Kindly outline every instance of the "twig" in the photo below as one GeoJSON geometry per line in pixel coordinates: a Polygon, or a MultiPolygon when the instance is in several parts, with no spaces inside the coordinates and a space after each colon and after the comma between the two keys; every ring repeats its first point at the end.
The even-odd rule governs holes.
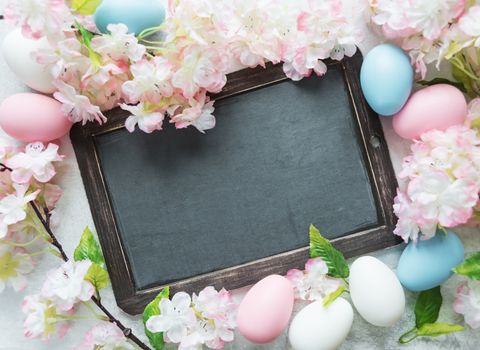
{"type": "MultiPolygon", "coordinates": [[[[107,316],[110,322],[116,324],[122,331],[125,336],[133,342],[140,348],[144,350],[151,350],[151,348],[149,347],[133,334],[131,329],[123,325],[120,320],[119,320],[112,315],[109,310],[105,308],[105,307],[97,297],[92,296],[91,300],[95,303],[98,308],[107,316]]],[[[51,244],[55,246],[60,253],[61,257],[64,261],[68,261],[69,259],[64,250],[63,247],[57,239],[51,229],[49,223],[49,219],[50,213],[45,208],[46,218],[43,217],[40,212],[37,205],[36,205],[33,200],[30,204],[51,239],[51,244]]]]}
{"type": "Polygon", "coordinates": [[[50,243],[57,248],[61,256],[61,257],[64,261],[68,261],[69,260],[62,246],[58,241],[53,232],[52,232],[48,223],[41,214],[37,206],[34,201],[31,201],[30,204],[45,230],[50,237],[51,241],[50,243]]]}
{"type": "MultiPolygon", "coordinates": [[[[51,241],[50,242],[58,251],[63,261],[67,262],[69,259],[64,250],[62,245],[57,239],[50,227],[50,218],[51,214],[47,208],[44,208],[45,218],[41,213],[37,205],[33,200],[28,204],[30,204],[36,215],[40,221],[43,227],[49,236],[51,241]]],[[[91,300],[95,303],[98,308],[108,317],[109,322],[114,323],[122,331],[125,336],[143,350],[151,350],[151,348],[144,343],[137,337],[133,334],[131,329],[123,325],[120,320],[116,319],[105,307],[97,297],[92,296],[91,300]]],[[[13,170],[4,164],[0,162],[0,172],[9,171],[13,170]]]]}

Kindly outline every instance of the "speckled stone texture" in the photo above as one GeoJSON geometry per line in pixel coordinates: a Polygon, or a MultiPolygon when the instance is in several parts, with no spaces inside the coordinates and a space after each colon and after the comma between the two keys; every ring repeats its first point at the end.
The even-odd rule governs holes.
{"type": "MultiPolygon", "coordinates": [[[[393,328],[380,328],[369,325],[356,313],[352,329],[341,350],[380,350],[403,349],[415,350],[480,349],[480,332],[471,330],[431,339],[418,339],[406,346],[401,346],[397,341],[399,336],[414,325],[413,309],[415,296],[407,292],[407,307],[404,317],[393,328]]],[[[82,341],[84,332],[96,323],[87,321],[76,322],[69,333],[61,340],[54,340],[47,344],[37,340],[25,339],[22,332],[23,315],[20,309],[23,295],[36,293],[40,288],[47,270],[58,266],[59,262],[52,256],[45,256],[34,271],[29,277],[29,285],[24,293],[16,294],[8,289],[0,296],[0,350],[60,350],[71,349],[82,341]]],[[[62,221],[55,231],[59,239],[63,243],[67,254],[71,255],[84,227],[88,225],[94,227],[75,156],[69,138],[65,136],[62,140],[61,150],[67,157],[58,170],[57,182],[65,191],[57,208],[62,221]]],[[[462,317],[453,312],[452,305],[455,289],[461,278],[453,277],[441,287],[444,300],[440,315],[440,321],[462,323],[462,317]]],[[[401,159],[408,151],[410,143],[400,139],[392,130],[390,119],[383,119],[383,125],[395,169],[398,171],[401,159]]],[[[122,312],[116,305],[111,288],[102,291],[104,305],[110,310],[139,336],[147,342],[143,334],[143,327],[139,317],[132,317],[122,312]]],[[[29,90],[9,71],[4,61],[0,57],[0,101],[12,94],[29,90]]],[[[286,333],[273,343],[260,346],[252,345],[237,333],[235,341],[224,348],[231,350],[289,349],[286,333]]],[[[480,232],[476,229],[457,229],[465,245],[467,253],[480,250],[480,232]]],[[[372,253],[392,268],[396,267],[403,246],[372,253]]],[[[381,40],[362,23],[364,37],[360,47],[364,54],[381,40]]],[[[0,25],[0,40],[10,29],[2,21],[0,25]]],[[[240,300],[248,287],[235,292],[235,297],[240,300]]],[[[346,7],[358,3],[353,0],[347,0],[346,7]]],[[[0,143],[9,138],[1,134],[0,143]]],[[[295,309],[299,310],[303,305],[297,302],[295,309]]],[[[5,0],[0,0],[1,14],[5,0]]],[[[85,309],[78,312],[87,314],[85,309]]],[[[166,349],[176,349],[173,345],[166,349]]]]}

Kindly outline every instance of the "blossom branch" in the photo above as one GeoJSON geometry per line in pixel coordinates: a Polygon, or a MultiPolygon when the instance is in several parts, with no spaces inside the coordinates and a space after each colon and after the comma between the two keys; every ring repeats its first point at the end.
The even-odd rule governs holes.
{"type": "MultiPolygon", "coordinates": [[[[62,244],[60,243],[51,229],[50,224],[50,218],[51,214],[47,208],[44,208],[44,214],[43,216],[38,206],[34,201],[30,201],[29,203],[39,221],[47,234],[48,234],[49,242],[52,245],[58,250],[59,256],[65,262],[69,261],[69,259],[63,248],[62,244]]],[[[104,307],[99,298],[92,296],[91,300],[95,303],[98,308],[106,315],[106,320],[116,325],[123,333],[123,334],[140,348],[144,350],[152,350],[148,346],[132,333],[132,330],[124,325],[109,312],[109,310],[104,307]]],[[[4,164],[0,162],[0,172],[8,171],[12,171],[12,169],[4,164]]]]}
{"type": "MultiPolygon", "coordinates": [[[[91,300],[95,303],[98,308],[105,314],[108,319],[108,321],[116,325],[123,333],[123,334],[140,348],[144,350],[152,350],[137,337],[133,334],[131,329],[122,324],[122,322],[113,316],[108,309],[105,308],[105,307],[97,297],[92,296],[91,300]]],[[[29,203],[40,221],[43,227],[48,234],[51,239],[51,244],[59,251],[61,259],[63,259],[66,263],[69,259],[64,250],[63,247],[54,234],[51,229],[49,224],[49,220],[50,214],[46,208],[45,211],[45,218],[41,213],[37,205],[33,201],[29,203]]]]}

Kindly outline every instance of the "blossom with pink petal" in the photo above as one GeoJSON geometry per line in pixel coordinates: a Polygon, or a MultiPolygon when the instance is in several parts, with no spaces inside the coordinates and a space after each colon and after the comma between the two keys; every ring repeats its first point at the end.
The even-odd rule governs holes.
{"type": "Polygon", "coordinates": [[[206,48],[199,46],[190,46],[184,52],[180,68],[173,74],[172,81],[173,86],[182,90],[183,97],[192,98],[203,88],[210,92],[216,93],[221,91],[226,82],[226,74],[225,69],[226,63],[224,58],[225,56],[220,52],[210,48],[206,48]]]}
{"type": "Polygon", "coordinates": [[[59,310],[68,311],[72,309],[78,302],[89,300],[93,295],[95,291],[94,286],[89,282],[84,279],[92,263],[90,260],[84,260],[76,262],[71,260],[64,263],[60,268],[51,270],[47,273],[47,277],[43,285],[41,295],[45,298],[52,301],[57,306],[59,310]]]}
{"type": "Polygon", "coordinates": [[[5,9],[5,17],[9,22],[21,25],[23,34],[32,38],[37,39],[45,35],[54,37],[65,30],[69,30],[74,22],[74,18],[64,0],[8,0],[5,9]]]}
{"type": "Polygon", "coordinates": [[[136,62],[142,59],[146,51],[145,46],[139,44],[134,34],[128,34],[128,27],[124,24],[120,23],[118,24],[109,24],[107,27],[109,33],[99,36],[95,36],[92,40],[91,45],[94,50],[102,55],[108,56],[115,61],[121,60],[122,61],[129,61],[136,62]]]}
{"type": "Polygon", "coordinates": [[[480,283],[477,281],[470,281],[462,283],[457,287],[453,308],[456,312],[463,315],[466,323],[471,327],[475,329],[480,328],[480,283]]]}
{"type": "Polygon", "coordinates": [[[178,112],[171,117],[171,122],[175,123],[175,127],[179,129],[192,125],[197,128],[200,132],[204,133],[205,131],[214,127],[216,122],[213,113],[214,112],[213,101],[210,102],[205,90],[203,90],[193,98],[189,99],[189,104],[185,107],[181,108],[181,112],[178,112]]]}
{"type": "Polygon", "coordinates": [[[133,350],[136,348],[131,344],[130,344],[124,334],[115,324],[108,322],[101,322],[88,331],[85,335],[85,338],[82,344],[78,345],[74,350],[95,350],[99,349],[106,350],[133,350]]]}
{"type": "Polygon", "coordinates": [[[131,103],[135,103],[139,101],[146,101],[154,103],[158,103],[162,97],[170,97],[173,93],[173,88],[169,79],[172,77],[172,68],[169,62],[161,57],[157,57],[152,60],[143,60],[136,63],[130,67],[133,77],[133,79],[128,81],[123,84],[122,89],[123,92],[131,103]]]}
{"type": "Polygon", "coordinates": [[[328,277],[328,268],[325,262],[320,258],[314,258],[308,260],[305,265],[305,272],[295,269],[288,270],[286,277],[294,285],[295,297],[296,299],[313,301],[317,300],[321,300],[327,295],[338,289],[341,284],[338,280],[328,277]]]}
{"type": "Polygon", "coordinates": [[[25,219],[27,215],[26,211],[28,203],[35,199],[39,191],[27,194],[28,186],[16,184],[14,182],[13,186],[15,189],[15,193],[9,194],[0,200],[0,239],[6,236],[8,232],[8,226],[19,222],[25,219]]]}
{"type": "Polygon", "coordinates": [[[51,301],[44,298],[38,294],[25,297],[22,306],[22,310],[26,317],[24,323],[24,335],[29,338],[40,338],[45,341],[51,339],[56,333],[60,338],[65,335],[69,328],[68,322],[63,319],[62,316],[67,316],[68,314],[57,309],[56,307],[51,301]]]}
{"type": "Polygon", "coordinates": [[[59,90],[54,93],[54,97],[63,104],[62,111],[72,122],[80,122],[84,125],[87,121],[91,121],[95,120],[101,124],[106,121],[106,117],[102,113],[99,107],[92,104],[88,97],[77,93],[77,91],[71,86],[62,82],[57,82],[56,86],[59,90]]]}
{"type": "Polygon", "coordinates": [[[146,106],[144,102],[142,102],[135,106],[123,104],[120,105],[121,108],[131,113],[131,115],[126,119],[125,124],[126,129],[130,132],[134,131],[136,125],[138,125],[139,129],[147,133],[151,133],[155,130],[162,130],[162,126],[164,118],[165,117],[164,112],[160,112],[151,110],[146,106]]]}
{"type": "Polygon", "coordinates": [[[180,343],[184,337],[188,334],[188,330],[196,323],[196,318],[194,310],[191,307],[191,299],[189,295],[183,292],[178,292],[173,296],[172,300],[165,298],[161,299],[159,303],[160,315],[150,317],[146,323],[147,329],[154,333],[159,332],[164,332],[164,336],[166,340],[175,343],[180,343]]]}
{"type": "Polygon", "coordinates": [[[0,265],[2,268],[0,271],[0,293],[2,293],[6,286],[11,286],[16,292],[23,290],[27,284],[26,274],[30,273],[33,269],[34,265],[31,257],[19,248],[15,248],[10,245],[0,243],[0,265]]]}
{"type": "Polygon", "coordinates": [[[25,148],[25,152],[21,152],[16,154],[7,161],[7,165],[13,170],[11,174],[13,181],[23,184],[29,183],[33,176],[38,181],[44,183],[50,181],[55,174],[55,169],[52,162],[60,161],[64,158],[58,154],[58,145],[52,143],[48,144],[46,149],[42,142],[29,143],[25,148]]]}

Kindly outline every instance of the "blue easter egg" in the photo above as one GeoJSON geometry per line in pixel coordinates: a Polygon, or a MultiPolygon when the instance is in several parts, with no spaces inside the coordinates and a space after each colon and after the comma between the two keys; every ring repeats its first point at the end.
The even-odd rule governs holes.
{"type": "Polygon", "coordinates": [[[464,261],[464,247],[462,242],[456,234],[450,231],[446,234],[441,230],[437,230],[436,234],[433,238],[426,240],[418,240],[417,243],[410,242],[402,253],[398,263],[397,271],[397,275],[402,285],[409,290],[416,292],[430,289],[440,285],[448,279],[453,274],[452,269],[464,261]]]}
{"type": "Polygon", "coordinates": [[[163,6],[159,0],[103,0],[101,4],[96,10],[94,16],[94,20],[97,27],[102,33],[108,33],[107,26],[110,24],[124,23],[128,28],[130,33],[137,35],[146,29],[160,25],[165,20],[165,11],[163,6]]]}
{"type": "Polygon", "coordinates": [[[379,114],[385,116],[390,116],[399,112],[406,102],[411,92],[414,76],[413,70],[409,58],[401,48],[391,44],[383,44],[375,47],[365,57],[361,67],[360,77],[361,87],[364,95],[368,103],[373,110],[379,114]]]}

